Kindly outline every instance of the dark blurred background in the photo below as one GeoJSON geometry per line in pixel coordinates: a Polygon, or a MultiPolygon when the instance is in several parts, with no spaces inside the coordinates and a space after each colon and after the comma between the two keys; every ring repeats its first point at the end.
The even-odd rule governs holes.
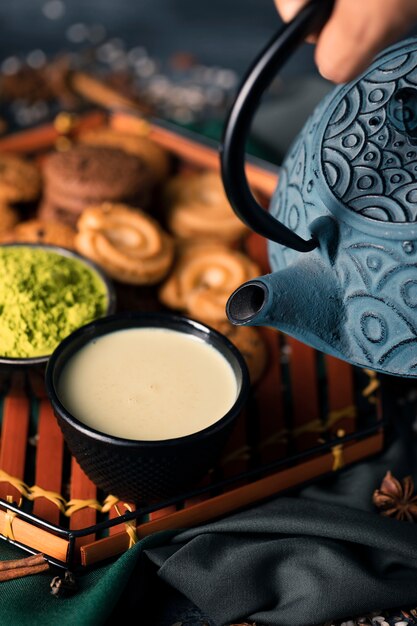
{"type": "MultiPolygon", "coordinates": [[[[216,140],[220,139],[224,121],[243,74],[261,49],[282,24],[273,0],[210,0],[206,2],[186,0],[4,0],[0,4],[0,78],[17,76],[22,64],[39,71],[53,56],[65,53],[72,64],[101,75],[122,91],[127,85],[151,103],[157,116],[216,140]]],[[[248,151],[278,165],[314,107],[334,86],[320,77],[314,63],[314,46],[304,43],[286,64],[263,100],[252,126],[248,151]]],[[[0,82],[0,115],[13,118],[12,125],[29,126],[53,117],[51,108],[42,101],[28,104],[15,95],[13,109],[5,112],[1,105],[4,101],[0,82]]]]}
{"type": "MultiPolygon", "coordinates": [[[[122,38],[127,47],[144,46],[153,56],[165,59],[179,50],[194,53],[202,63],[223,66],[242,72],[253,57],[281,23],[272,0],[211,0],[207,2],[197,2],[190,0],[15,0],[0,3],[0,53],[2,58],[12,54],[28,53],[34,49],[40,49],[48,53],[79,43],[87,42],[89,38],[122,38]]],[[[305,71],[314,69],[309,51],[289,70],[305,71]]]]}
{"type": "MultiPolygon", "coordinates": [[[[24,63],[35,69],[60,52],[71,53],[74,63],[89,64],[93,71],[132,75],[135,87],[155,104],[157,113],[161,117],[215,139],[220,139],[224,119],[240,80],[251,62],[281,24],[273,0],[212,0],[205,2],[186,0],[15,0],[0,3],[0,73],[13,76],[24,63]]],[[[318,75],[313,61],[313,46],[304,43],[286,65],[272,86],[253,123],[249,151],[278,164],[310,112],[331,86],[318,75]]],[[[18,101],[13,112],[20,125],[27,126],[39,122],[49,112],[42,103],[28,107],[18,101]]]]}

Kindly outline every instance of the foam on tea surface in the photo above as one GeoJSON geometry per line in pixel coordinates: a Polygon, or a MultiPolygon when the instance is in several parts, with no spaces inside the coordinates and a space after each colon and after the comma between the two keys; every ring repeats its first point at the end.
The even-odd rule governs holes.
{"type": "Polygon", "coordinates": [[[69,359],[60,375],[58,390],[61,401],[71,414],[87,425],[99,431],[125,438],[140,440],[161,440],[179,437],[200,431],[218,421],[233,405],[237,396],[237,382],[231,366],[223,355],[209,344],[189,334],[162,328],[132,328],[103,335],[87,344],[69,359]]]}

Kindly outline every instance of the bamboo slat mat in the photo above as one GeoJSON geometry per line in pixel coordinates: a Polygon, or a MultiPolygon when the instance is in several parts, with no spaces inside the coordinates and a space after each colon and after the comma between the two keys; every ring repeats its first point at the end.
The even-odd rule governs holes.
{"type": "MultiPolygon", "coordinates": [[[[32,551],[42,551],[54,562],[67,566],[80,563],[87,566],[125,551],[135,538],[163,529],[195,524],[223,515],[321,476],[379,451],[383,445],[383,427],[377,380],[373,374],[322,354],[305,345],[270,328],[261,328],[268,350],[268,365],[261,379],[252,389],[249,401],[239,418],[218,465],[212,469],[194,491],[137,511],[132,503],[121,503],[98,490],[85,475],[68,451],[44,390],[42,370],[0,373],[1,392],[0,401],[1,434],[0,443],[0,536],[32,551]]],[[[125,132],[143,132],[177,156],[186,167],[218,168],[218,154],[212,147],[199,144],[195,139],[179,136],[171,129],[155,126],[127,112],[94,111],[76,120],[72,134],[107,124],[125,132]]],[[[52,124],[0,138],[0,150],[42,157],[42,153],[53,145],[59,134],[52,124]]],[[[120,308],[155,307],[155,296],[145,288],[139,292],[126,285],[117,291],[120,308]]],[[[266,203],[276,184],[277,173],[249,163],[247,170],[249,180],[263,196],[266,203]]],[[[265,239],[251,234],[245,241],[245,249],[265,273],[269,270],[265,239]]]]}

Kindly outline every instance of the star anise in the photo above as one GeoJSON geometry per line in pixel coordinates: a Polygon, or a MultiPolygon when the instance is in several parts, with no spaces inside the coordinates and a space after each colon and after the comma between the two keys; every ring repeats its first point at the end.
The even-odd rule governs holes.
{"type": "Polygon", "coordinates": [[[385,476],[381,484],[380,488],[375,490],[373,496],[373,502],[376,507],[380,509],[382,515],[393,517],[399,520],[406,520],[412,522],[417,521],[417,495],[414,491],[414,483],[411,476],[407,476],[400,481],[394,477],[389,470],[385,476]]]}
{"type": "Polygon", "coordinates": [[[72,573],[67,569],[64,574],[64,577],[56,576],[53,578],[50,584],[50,588],[51,594],[57,597],[65,596],[73,594],[78,588],[77,582],[72,573]]]}

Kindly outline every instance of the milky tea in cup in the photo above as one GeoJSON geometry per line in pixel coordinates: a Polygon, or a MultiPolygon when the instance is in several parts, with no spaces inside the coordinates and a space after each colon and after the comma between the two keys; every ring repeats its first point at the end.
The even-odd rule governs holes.
{"type": "Polygon", "coordinates": [[[58,394],[64,406],[79,420],[95,430],[123,438],[147,441],[177,438],[203,430],[224,416],[234,403],[237,396],[237,382],[232,367],[223,355],[211,345],[192,335],[166,328],[129,328],[100,336],[87,343],[68,360],[60,375],[58,387],[58,394]]]}
{"type": "Polygon", "coordinates": [[[205,325],[185,317],[167,313],[141,313],[127,312],[108,316],[82,327],[61,342],[49,359],[45,377],[46,389],[56,417],[70,451],[87,475],[105,495],[111,494],[127,502],[134,502],[140,505],[179,496],[196,488],[197,484],[217,462],[248,397],[250,386],[249,375],[244,357],[225,336],[205,325]]]}

